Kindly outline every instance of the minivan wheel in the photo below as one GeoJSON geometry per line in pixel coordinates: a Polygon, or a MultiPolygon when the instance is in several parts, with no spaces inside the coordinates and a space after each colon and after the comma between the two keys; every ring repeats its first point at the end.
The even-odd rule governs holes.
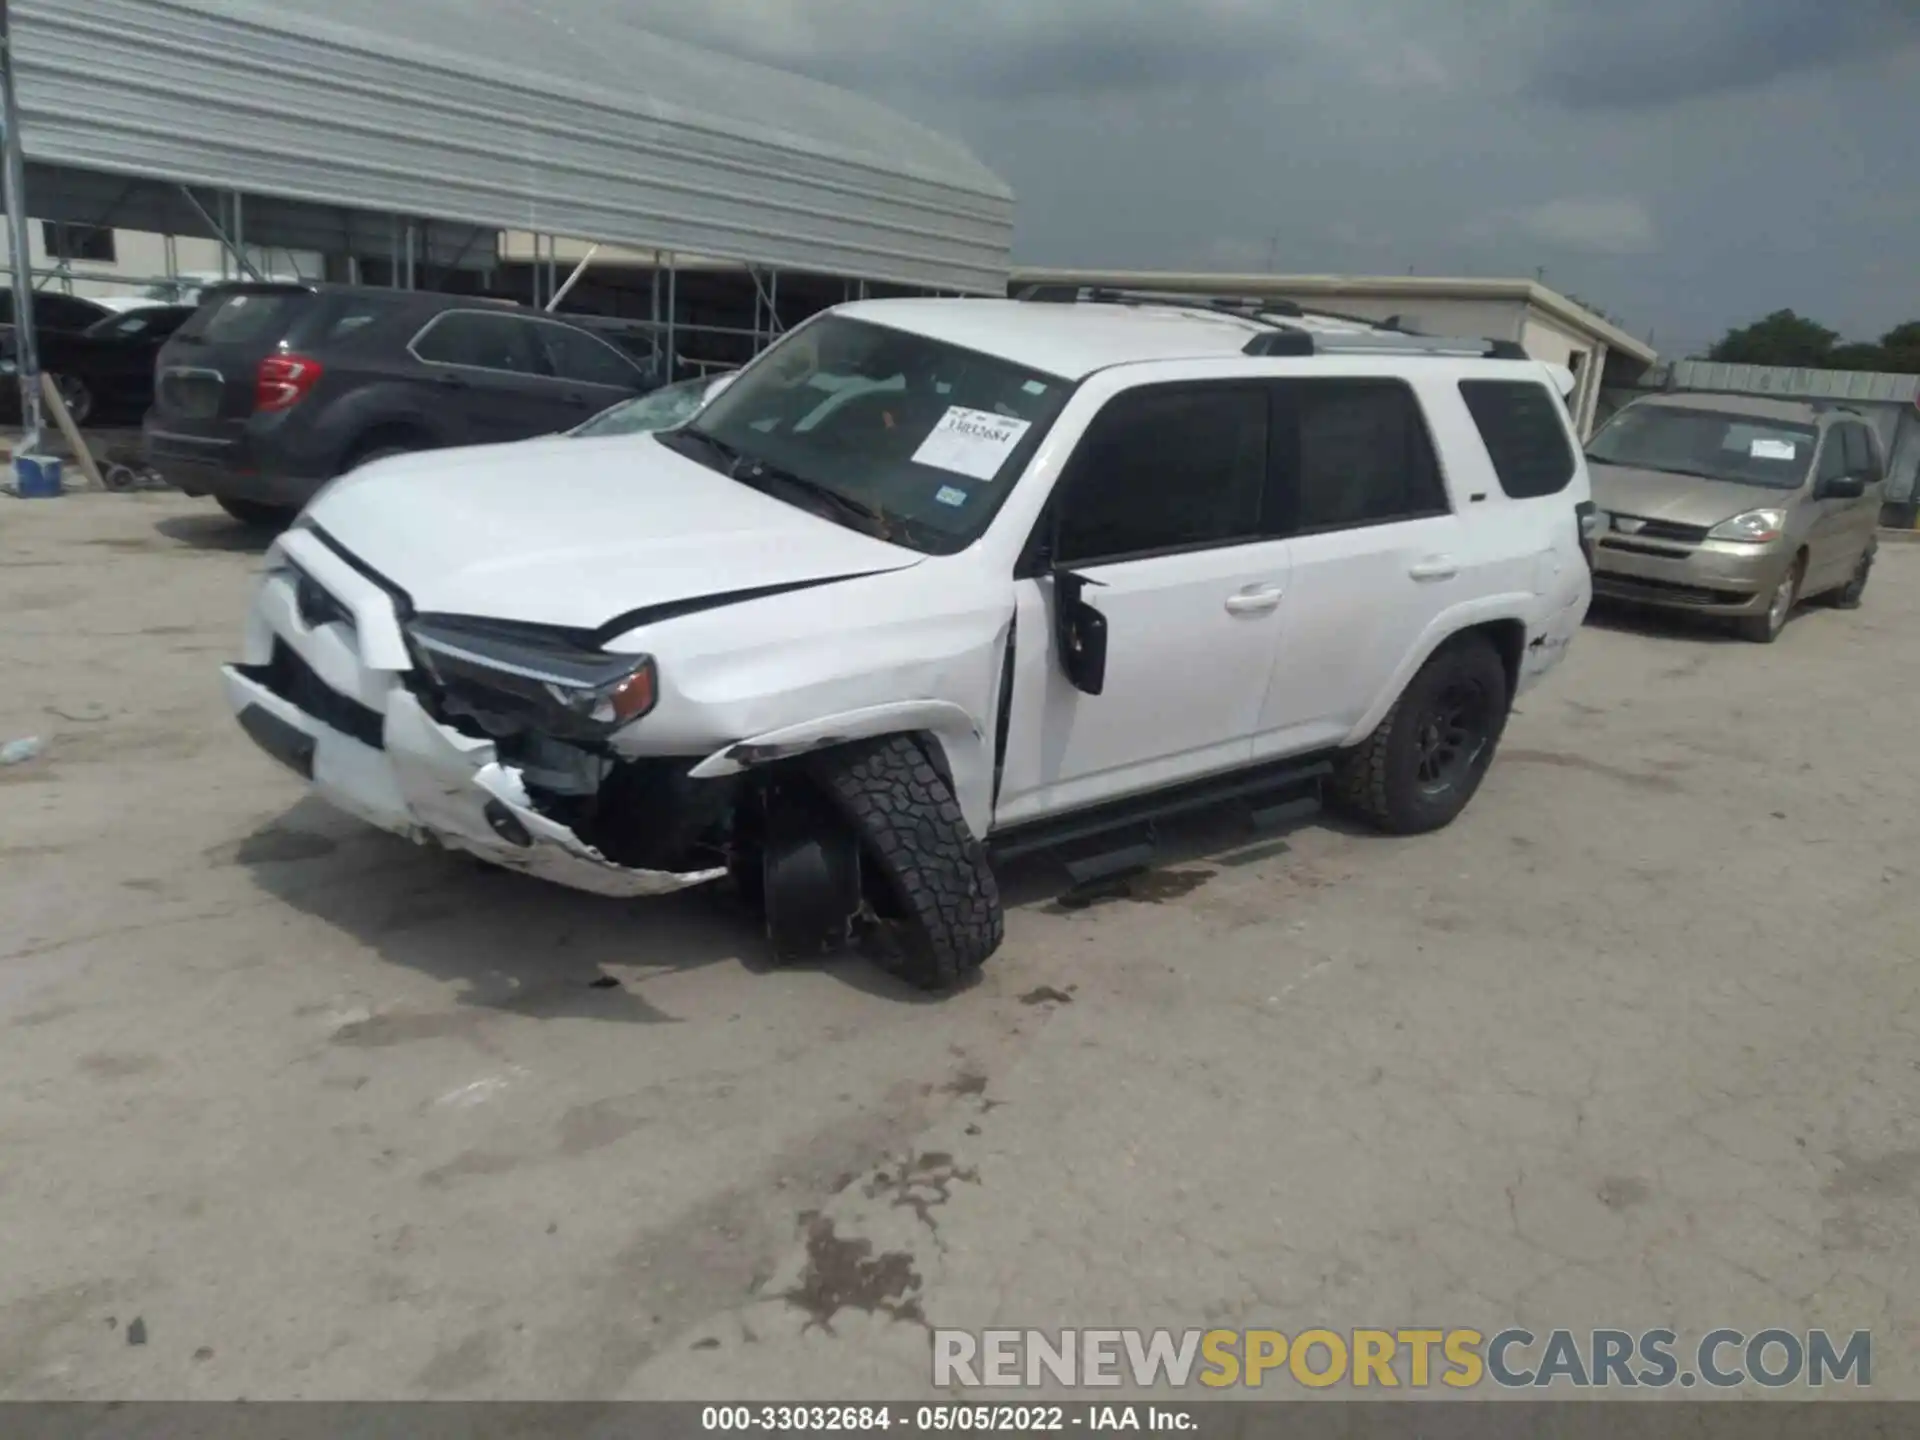
{"type": "Polygon", "coordinates": [[[1484,637],[1471,635],[1447,644],[1426,662],[1370,737],[1338,761],[1328,795],[1336,806],[1391,834],[1417,834],[1440,829],[1456,818],[1477,791],[1504,730],[1509,706],[1508,677],[1500,656],[1484,637]]]}
{"type": "Polygon", "coordinates": [[[215,497],[219,505],[233,518],[250,527],[278,531],[290,524],[298,512],[298,508],[227,497],[215,497]]]}
{"type": "Polygon", "coordinates": [[[1875,558],[1875,547],[1869,545],[1857,562],[1846,585],[1832,595],[1832,603],[1837,609],[1857,609],[1861,604],[1875,558]]]}
{"type": "Polygon", "coordinates": [[[1787,570],[1772,595],[1767,610],[1757,615],[1739,617],[1736,626],[1742,638],[1754,643],[1767,644],[1775,641],[1784,628],[1798,599],[1803,572],[1803,562],[1797,559],[1787,570]]]}

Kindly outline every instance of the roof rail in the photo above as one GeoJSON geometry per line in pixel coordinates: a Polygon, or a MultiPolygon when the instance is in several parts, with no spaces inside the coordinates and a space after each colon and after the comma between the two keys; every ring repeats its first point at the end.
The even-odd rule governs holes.
{"type": "Polygon", "coordinates": [[[1266,357],[1336,354],[1395,353],[1417,355],[1452,355],[1501,360],[1526,360],[1532,358],[1514,341],[1468,337],[1438,337],[1399,332],[1348,335],[1277,329],[1269,333],[1253,336],[1243,348],[1244,355],[1266,357]]]}
{"type": "Polygon", "coordinates": [[[1384,322],[1331,311],[1307,310],[1290,300],[1249,296],[1211,295],[1062,284],[1035,284],[1023,288],[1015,298],[1029,303],[1088,304],[1165,307],[1220,313],[1268,327],[1265,332],[1253,335],[1242,349],[1248,356],[1297,357],[1336,353],[1392,353],[1472,356],[1489,359],[1524,360],[1532,358],[1516,341],[1495,339],[1428,336],[1407,328],[1396,315],[1384,322]],[[1313,330],[1292,322],[1317,319],[1339,321],[1365,328],[1351,334],[1313,330]]]}

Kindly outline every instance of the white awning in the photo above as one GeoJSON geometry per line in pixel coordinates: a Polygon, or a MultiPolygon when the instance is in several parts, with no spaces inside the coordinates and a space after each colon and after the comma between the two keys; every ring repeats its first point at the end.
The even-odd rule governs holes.
{"type": "Polygon", "coordinates": [[[964,147],[856,94],[642,32],[620,18],[617,0],[13,0],[24,150],[37,163],[418,218],[520,230],[932,288],[1004,294],[1010,259],[1013,194],[964,147]]]}

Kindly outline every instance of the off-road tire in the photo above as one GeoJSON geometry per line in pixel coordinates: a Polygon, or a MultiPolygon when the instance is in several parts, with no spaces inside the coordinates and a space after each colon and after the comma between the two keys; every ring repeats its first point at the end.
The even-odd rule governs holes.
{"type": "Polygon", "coordinates": [[[1511,698],[1506,667],[1490,642],[1475,634],[1449,642],[1427,660],[1371,735],[1361,744],[1340,757],[1328,785],[1328,799],[1332,807],[1389,834],[1410,835],[1439,830],[1456,818],[1478,789],[1503,733],[1511,698]],[[1460,776],[1440,792],[1431,792],[1419,781],[1419,732],[1442,695],[1459,684],[1478,687],[1487,701],[1482,747],[1460,776]]]}
{"type": "Polygon", "coordinates": [[[1849,610],[1860,608],[1875,558],[1877,547],[1870,545],[1862,554],[1846,585],[1834,591],[1826,598],[1834,608],[1849,610]]]}
{"type": "Polygon", "coordinates": [[[236,520],[250,527],[263,530],[279,531],[289,525],[298,513],[298,507],[277,505],[229,497],[215,497],[220,507],[236,520]]]}
{"type": "Polygon", "coordinates": [[[893,967],[908,982],[923,990],[947,989],[980,965],[1002,944],[1005,924],[996,882],[983,847],[969,829],[952,790],[919,743],[910,736],[898,735],[857,742],[819,754],[810,766],[817,785],[861,837],[864,858],[878,870],[900,912],[903,945],[893,967]]]}

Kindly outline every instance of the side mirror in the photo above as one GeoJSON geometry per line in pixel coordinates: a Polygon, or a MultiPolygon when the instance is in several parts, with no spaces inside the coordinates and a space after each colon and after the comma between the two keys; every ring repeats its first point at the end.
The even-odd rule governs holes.
{"type": "Polygon", "coordinates": [[[1084,599],[1086,586],[1100,584],[1070,571],[1057,569],[1053,572],[1054,586],[1056,646],[1062,667],[1071,684],[1088,695],[1097,696],[1103,692],[1109,632],[1106,617],[1084,599]]]}
{"type": "Polygon", "coordinates": [[[1835,477],[1829,480],[1824,487],[1824,498],[1853,499],[1863,497],[1866,487],[1866,481],[1863,475],[1855,473],[1835,477]]]}

